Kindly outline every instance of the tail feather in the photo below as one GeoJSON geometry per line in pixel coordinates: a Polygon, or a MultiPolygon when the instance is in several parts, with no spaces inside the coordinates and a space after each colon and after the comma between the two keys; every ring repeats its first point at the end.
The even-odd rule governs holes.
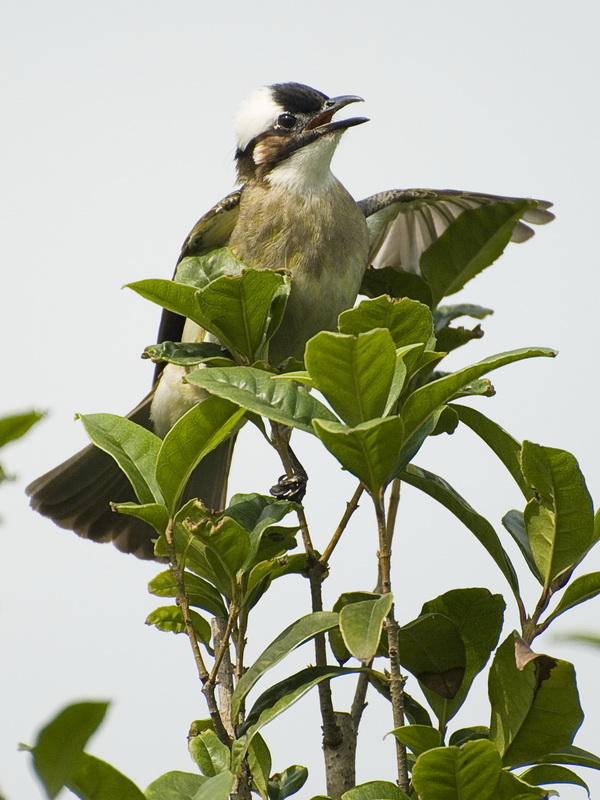
{"type": "MultiPolygon", "coordinates": [[[[113,542],[118,549],[144,559],[154,559],[154,541],[157,535],[152,527],[139,519],[114,512],[110,503],[138,502],[128,479],[110,455],[91,444],[63,463],[31,483],[26,489],[32,508],[44,516],[51,518],[59,527],[72,530],[80,536],[98,542],[113,542]]],[[[186,489],[185,499],[200,498],[208,508],[223,509],[225,502],[228,476],[234,442],[233,438],[223,443],[208,455],[194,471],[186,489]]],[[[144,427],[151,428],[149,412],[152,396],[150,395],[127,417],[144,427]]]]}

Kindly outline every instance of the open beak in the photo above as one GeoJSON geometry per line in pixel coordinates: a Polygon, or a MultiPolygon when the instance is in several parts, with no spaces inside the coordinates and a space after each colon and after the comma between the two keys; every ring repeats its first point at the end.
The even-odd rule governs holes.
{"type": "Polygon", "coordinates": [[[343,120],[332,121],[333,116],[340,110],[351,103],[358,102],[364,102],[363,98],[358,96],[346,95],[328,99],[325,103],[323,110],[310,120],[304,129],[306,131],[313,130],[320,135],[323,135],[338,130],[343,130],[363,123],[369,121],[366,117],[356,117],[343,120]]]}

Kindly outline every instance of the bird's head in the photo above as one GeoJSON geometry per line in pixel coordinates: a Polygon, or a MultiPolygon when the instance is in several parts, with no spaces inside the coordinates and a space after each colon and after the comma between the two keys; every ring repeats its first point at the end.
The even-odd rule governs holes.
{"type": "Polygon", "coordinates": [[[305,85],[296,83],[283,83],[261,87],[251,93],[243,102],[238,111],[235,127],[237,138],[236,164],[240,183],[255,179],[287,180],[290,173],[299,173],[318,179],[319,175],[329,171],[329,165],[335,149],[344,131],[349,128],[366,122],[368,118],[356,117],[334,121],[333,116],[348,104],[362,101],[361,97],[348,95],[331,98],[319,91],[305,85]]]}

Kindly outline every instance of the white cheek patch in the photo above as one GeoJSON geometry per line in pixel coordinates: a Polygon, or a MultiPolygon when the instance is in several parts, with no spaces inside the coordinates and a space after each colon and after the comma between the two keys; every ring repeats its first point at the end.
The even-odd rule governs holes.
{"type": "Polygon", "coordinates": [[[241,104],[235,117],[235,131],[238,148],[243,151],[253,139],[261,133],[273,127],[283,110],[273,99],[270,87],[263,86],[251,93],[241,104]]]}

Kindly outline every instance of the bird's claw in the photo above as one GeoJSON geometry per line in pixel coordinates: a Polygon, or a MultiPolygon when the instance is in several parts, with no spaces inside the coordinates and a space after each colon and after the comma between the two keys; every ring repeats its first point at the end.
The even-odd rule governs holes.
{"type": "Polygon", "coordinates": [[[270,494],[279,499],[288,500],[294,502],[301,502],[306,492],[308,479],[306,475],[299,475],[297,474],[290,476],[284,474],[279,478],[277,483],[269,489],[270,494]]]}

